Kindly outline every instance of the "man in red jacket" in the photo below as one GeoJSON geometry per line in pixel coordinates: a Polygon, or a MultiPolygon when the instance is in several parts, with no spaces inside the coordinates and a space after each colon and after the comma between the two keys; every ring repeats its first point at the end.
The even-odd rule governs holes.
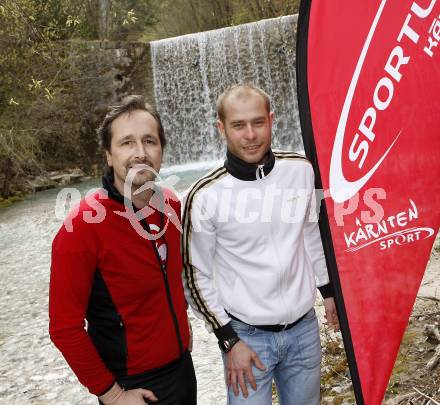
{"type": "Polygon", "coordinates": [[[106,154],[109,169],[103,179],[103,189],[82,200],[78,208],[71,212],[53,241],[49,304],[50,336],[82,384],[105,405],[138,405],[148,403],[167,405],[196,405],[196,382],[192,360],[189,351],[189,327],[181,279],[182,265],[180,250],[180,204],[176,196],[154,184],[154,180],[160,169],[165,143],[164,132],[159,115],[139,96],[131,96],[108,113],[98,131],[106,154]]]}

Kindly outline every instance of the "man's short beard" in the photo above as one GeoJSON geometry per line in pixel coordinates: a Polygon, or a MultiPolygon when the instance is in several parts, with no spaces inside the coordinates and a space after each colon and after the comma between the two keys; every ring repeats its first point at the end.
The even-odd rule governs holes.
{"type": "Polygon", "coordinates": [[[156,175],[150,171],[145,171],[148,172],[144,174],[142,173],[137,173],[133,179],[132,183],[132,187],[136,187],[137,188],[141,187],[146,183],[149,181],[155,181],[156,177],[156,175]]]}

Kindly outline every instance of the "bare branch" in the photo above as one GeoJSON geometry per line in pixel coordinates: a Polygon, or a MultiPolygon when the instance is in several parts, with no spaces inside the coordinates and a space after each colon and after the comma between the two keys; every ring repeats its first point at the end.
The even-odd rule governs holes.
{"type": "Polygon", "coordinates": [[[440,403],[438,402],[434,399],[423,393],[416,388],[414,388],[415,391],[427,399],[428,399],[433,402],[433,405],[440,405],[440,403]]]}

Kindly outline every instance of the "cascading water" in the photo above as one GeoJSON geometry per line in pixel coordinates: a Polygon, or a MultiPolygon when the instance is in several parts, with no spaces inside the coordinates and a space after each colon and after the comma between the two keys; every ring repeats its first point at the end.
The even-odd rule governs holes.
{"type": "Polygon", "coordinates": [[[216,112],[215,105],[218,95],[229,86],[238,83],[252,83],[262,88],[271,96],[272,108],[275,113],[275,121],[273,131],[273,146],[280,149],[297,150],[302,149],[296,90],[295,50],[297,15],[259,21],[259,22],[152,42],[151,47],[154,81],[155,101],[162,118],[169,144],[165,158],[167,164],[182,164],[187,162],[217,160],[224,157],[224,145],[215,128],[216,112]]]}

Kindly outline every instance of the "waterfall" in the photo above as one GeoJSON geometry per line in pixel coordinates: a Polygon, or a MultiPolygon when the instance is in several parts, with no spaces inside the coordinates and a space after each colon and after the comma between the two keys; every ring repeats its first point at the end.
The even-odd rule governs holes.
{"type": "Polygon", "coordinates": [[[297,15],[265,20],[227,28],[193,34],[151,42],[151,48],[154,82],[155,102],[163,120],[166,135],[169,142],[164,160],[168,164],[180,164],[188,162],[216,160],[223,158],[226,148],[215,127],[216,113],[215,103],[218,95],[231,85],[239,83],[251,83],[260,87],[270,95],[275,118],[273,130],[273,148],[292,150],[302,149],[296,89],[295,52],[297,15]]]}

